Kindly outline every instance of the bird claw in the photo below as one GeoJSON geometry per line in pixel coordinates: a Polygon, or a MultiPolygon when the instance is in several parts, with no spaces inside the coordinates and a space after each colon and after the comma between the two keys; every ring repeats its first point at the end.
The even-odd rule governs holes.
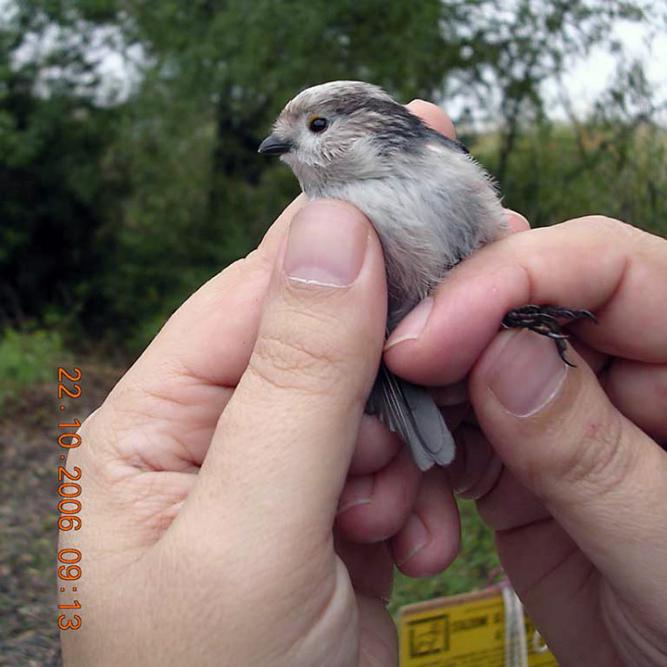
{"type": "Polygon", "coordinates": [[[590,311],[581,309],[572,309],[558,306],[529,304],[509,311],[502,320],[502,326],[506,328],[526,328],[553,340],[559,355],[565,364],[571,367],[576,366],[567,359],[566,355],[568,335],[562,331],[559,319],[563,319],[569,322],[581,319],[589,319],[597,324],[597,319],[590,311]]]}

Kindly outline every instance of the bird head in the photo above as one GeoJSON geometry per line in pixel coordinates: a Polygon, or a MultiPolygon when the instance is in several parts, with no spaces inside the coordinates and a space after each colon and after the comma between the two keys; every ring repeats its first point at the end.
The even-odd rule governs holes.
{"type": "Polygon", "coordinates": [[[275,122],[272,134],[259,145],[260,153],[280,156],[291,168],[299,180],[305,193],[329,183],[383,177],[391,168],[390,153],[406,155],[417,150],[419,139],[430,133],[422,121],[396,102],[381,88],[367,83],[355,81],[334,81],[305,89],[287,104],[275,122]]]}

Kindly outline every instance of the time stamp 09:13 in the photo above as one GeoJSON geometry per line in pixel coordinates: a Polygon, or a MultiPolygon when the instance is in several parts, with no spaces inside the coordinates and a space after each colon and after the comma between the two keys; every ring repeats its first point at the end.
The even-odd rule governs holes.
{"type": "MultiPolygon", "coordinates": [[[[70,471],[66,467],[67,451],[83,445],[81,437],[77,432],[81,424],[79,419],[64,420],[64,414],[58,424],[59,465],[57,469],[58,481],[58,529],[64,532],[80,530],[82,525],[80,514],[82,506],[81,501],[81,485],[82,471],[75,465],[70,471]]],[[[60,595],[58,609],[57,623],[60,630],[67,631],[78,630],[81,626],[81,604],[77,598],[78,582],[82,574],[81,562],[82,556],[80,550],[73,548],[65,548],[58,551],[57,575],[60,595]],[[65,601],[68,594],[72,596],[71,601],[65,601]]],[[[59,402],[59,412],[65,413],[66,409],[82,395],[81,383],[82,373],[78,367],[70,371],[59,366],[57,370],[58,376],[57,394],[59,402]]]]}

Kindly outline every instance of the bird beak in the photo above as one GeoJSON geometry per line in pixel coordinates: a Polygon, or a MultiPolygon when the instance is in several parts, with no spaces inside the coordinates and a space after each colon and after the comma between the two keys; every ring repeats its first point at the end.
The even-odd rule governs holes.
{"type": "Polygon", "coordinates": [[[270,155],[281,155],[290,151],[293,147],[292,143],[275,135],[271,135],[263,140],[258,149],[258,153],[270,155]]]}

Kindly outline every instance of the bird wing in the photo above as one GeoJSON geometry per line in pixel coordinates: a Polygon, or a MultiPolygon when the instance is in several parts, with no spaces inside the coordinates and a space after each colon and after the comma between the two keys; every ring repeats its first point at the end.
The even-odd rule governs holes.
{"type": "Polygon", "coordinates": [[[423,471],[427,470],[436,463],[443,466],[450,464],[455,455],[455,443],[440,411],[431,397],[425,389],[397,377],[382,364],[374,387],[368,402],[367,411],[378,416],[392,432],[398,433],[409,446],[418,467],[423,471]]]}

